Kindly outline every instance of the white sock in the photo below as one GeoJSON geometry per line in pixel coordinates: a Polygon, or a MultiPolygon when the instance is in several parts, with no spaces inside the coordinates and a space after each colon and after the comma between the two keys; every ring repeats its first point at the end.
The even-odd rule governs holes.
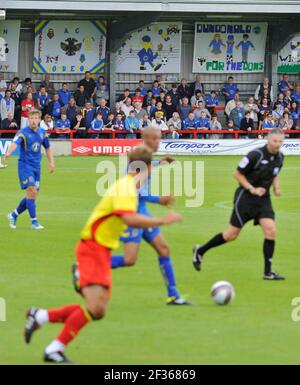
{"type": "Polygon", "coordinates": [[[55,340],[46,348],[45,353],[49,355],[55,353],[60,352],[64,352],[65,348],[65,345],[60,342],[61,341],[55,340]]]}
{"type": "Polygon", "coordinates": [[[37,322],[39,325],[43,325],[49,322],[49,317],[48,312],[47,310],[39,309],[35,317],[37,322]]]}

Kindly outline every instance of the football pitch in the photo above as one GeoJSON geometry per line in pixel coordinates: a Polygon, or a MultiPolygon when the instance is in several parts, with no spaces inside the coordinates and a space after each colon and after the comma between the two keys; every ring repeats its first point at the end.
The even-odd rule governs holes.
{"type": "MultiPolygon", "coordinates": [[[[292,300],[300,295],[299,277],[300,185],[300,158],[292,157],[285,159],[285,166],[280,177],[283,197],[272,199],[277,212],[278,238],[274,269],[287,278],[286,282],[266,282],[262,280],[263,257],[262,252],[263,236],[260,229],[249,223],[237,242],[211,251],[206,257],[202,272],[198,273],[192,268],[191,251],[194,244],[206,241],[227,226],[231,211],[233,195],[236,185],[232,175],[240,157],[215,157],[195,158],[179,157],[178,160],[203,160],[205,164],[205,203],[201,208],[187,209],[182,198],[177,201],[177,210],[184,215],[184,223],[163,229],[171,247],[179,287],[183,295],[196,305],[192,307],[169,307],[165,305],[166,295],[156,256],[152,249],[143,243],[138,263],[135,267],[113,271],[114,285],[110,307],[105,320],[89,325],[69,347],[67,353],[76,364],[299,364],[300,323],[292,320],[292,300]],[[210,287],[218,280],[228,280],[234,285],[237,295],[234,303],[225,307],[219,307],[213,304],[210,294],[210,287]]],[[[7,322],[0,322],[0,364],[41,364],[44,347],[56,337],[61,325],[47,325],[35,334],[31,345],[26,346],[22,339],[25,311],[30,306],[49,308],[83,302],[72,289],[70,267],[74,260],[74,247],[87,217],[99,199],[96,193],[96,183],[99,177],[96,173],[96,164],[105,158],[56,158],[57,171],[53,176],[49,174],[44,159],[41,193],[38,202],[39,221],[47,228],[41,232],[31,231],[27,213],[19,219],[18,230],[9,230],[6,215],[10,210],[14,209],[22,196],[17,179],[17,159],[11,159],[8,168],[0,171],[1,188],[0,229],[1,250],[0,255],[0,297],[5,299],[7,308],[7,322]]],[[[161,214],[165,209],[151,205],[151,211],[155,214],[161,214]]]]}

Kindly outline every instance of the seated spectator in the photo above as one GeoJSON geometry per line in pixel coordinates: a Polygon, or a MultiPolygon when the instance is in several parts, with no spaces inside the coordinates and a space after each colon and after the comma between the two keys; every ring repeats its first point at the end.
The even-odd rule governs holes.
{"type": "Polygon", "coordinates": [[[282,118],[284,111],[284,109],[281,104],[277,103],[279,104],[276,104],[276,108],[275,109],[272,113],[272,115],[274,119],[277,124],[278,127],[279,123],[279,122],[282,118]]]}
{"type": "Polygon", "coordinates": [[[47,113],[48,113],[53,117],[54,121],[55,121],[61,117],[62,109],[63,106],[61,100],[60,102],[59,95],[54,93],[52,101],[48,104],[47,113]]]}
{"type": "Polygon", "coordinates": [[[33,87],[29,86],[27,88],[27,92],[21,95],[21,99],[23,100],[28,98],[27,97],[28,93],[32,93],[30,94],[34,95],[34,92],[33,87]]]}
{"type": "Polygon", "coordinates": [[[177,131],[174,125],[171,124],[169,127],[170,132],[171,131],[168,135],[168,139],[172,139],[175,140],[173,139],[177,140],[180,139],[180,135],[177,131]]]}
{"type": "MultiPolygon", "coordinates": [[[[227,84],[226,82],[222,90],[222,94],[224,95],[226,105],[231,101],[233,100],[236,94],[238,94],[239,90],[237,86],[234,82],[234,79],[231,75],[228,79],[227,84]]],[[[230,116],[229,115],[230,113],[226,115],[230,116]]]]}
{"type": "Polygon", "coordinates": [[[162,91],[161,90],[159,97],[158,96],[157,101],[163,103],[161,104],[165,104],[166,97],[166,93],[162,91]]]}
{"type": "Polygon", "coordinates": [[[62,108],[62,112],[66,114],[71,123],[71,128],[75,128],[74,127],[77,123],[77,121],[76,117],[80,111],[80,109],[77,105],[76,107],[76,102],[74,98],[72,96],[71,98],[68,105],[67,105],[62,108]]]}
{"type": "Polygon", "coordinates": [[[90,101],[89,95],[85,89],[84,85],[80,85],[78,89],[76,90],[74,94],[74,98],[78,107],[82,108],[84,107],[86,102],[89,101],[90,101]]]}
{"type": "Polygon", "coordinates": [[[137,102],[141,104],[142,105],[143,105],[144,99],[144,98],[141,94],[139,90],[137,89],[133,97],[132,98],[132,103],[133,105],[137,102]]]}
{"type": "Polygon", "coordinates": [[[19,128],[17,121],[14,118],[14,114],[12,112],[8,112],[7,115],[7,117],[3,120],[2,121],[2,129],[5,130],[18,130],[19,128]]]}
{"type": "Polygon", "coordinates": [[[270,83],[270,80],[267,78],[265,78],[263,83],[258,86],[255,93],[255,100],[258,101],[263,99],[264,95],[266,95],[265,90],[267,90],[267,96],[271,101],[273,104],[274,100],[274,92],[273,87],[270,83]]]}
{"type": "Polygon", "coordinates": [[[130,113],[133,109],[132,103],[132,99],[131,98],[127,98],[125,103],[122,103],[121,101],[121,108],[124,113],[127,119],[128,116],[129,118],[130,113]]]}
{"type": "Polygon", "coordinates": [[[115,117],[113,113],[110,113],[108,117],[108,122],[109,123],[105,124],[104,128],[105,130],[109,130],[114,131],[114,123],[115,117]]]}
{"type": "Polygon", "coordinates": [[[180,97],[178,92],[178,88],[176,84],[172,84],[171,90],[168,93],[169,97],[170,96],[172,100],[172,104],[176,106],[178,106],[179,105],[180,97]]]}
{"type": "MultiPolygon", "coordinates": [[[[198,129],[201,130],[209,130],[211,127],[210,120],[209,118],[203,110],[201,114],[201,115],[198,121],[198,129]]],[[[199,134],[197,135],[198,139],[204,139],[205,137],[205,135],[203,134],[199,134]]]]}
{"type": "MultiPolygon", "coordinates": [[[[233,120],[229,119],[226,127],[226,131],[233,132],[239,128],[235,127],[234,122],[233,120]]],[[[233,134],[226,134],[225,137],[227,139],[234,139],[235,137],[235,135],[233,134]]]]}
{"type": "Polygon", "coordinates": [[[209,95],[206,99],[206,107],[209,111],[211,115],[215,114],[216,113],[216,109],[219,104],[219,100],[217,95],[216,92],[217,91],[213,91],[215,90],[211,91],[210,96],[209,95]]]}
{"type": "Polygon", "coordinates": [[[255,102],[255,101],[254,97],[249,97],[248,101],[245,105],[244,107],[245,113],[249,112],[250,114],[250,119],[252,119],[255,125],[255,128],[257,128],[258,122],[259,107],[258,106],[255,102]]]}
{"type": "Polygon", "coordinates": [[[62,113],[64,114],[61,114],[61,118],[56,120],[56,121],[54,124],[55,127],[54,128],[57,135],[62,138],[62,137],[66,137],[66,134],[69,134],[71,131],[71,123],[67,118],[66,114],[62,113]]]}
{"type": "Polygon", "coordinates": [[[229,101],[228,102],[225,108],[225,113],[228,118],[229,118],[232,111],[232,110],[236,108],[237,104],[237,103],[241,103],[241,106],[244,107],[244,105],[241,100],[239,93],[236,93],[233,98],[229,101]]]}
{"type": "Polygon", "coordinates": [[[198,120],[201,116],[202,112],[205,112],[206,116],[208,116],[211,120],[211,115],[209,111],[205,106],[204,102],[203,101],[199,101],[198,104],[197,108],[194,111],[196,117],[198,120]]]}
{"type": "Polygon", "coordinates": [[[151,105],[151,102],[153,97],[152,90],[148,90],[145,97],[144,98],[143,107],[145,107],[145,108],[151,105]]]}
{"type": "Polygon", "coordinates": [[[110,109],[111,108],[107,107],[107,101],[103,98],[101,98],[99,102],[99,104],[96,110],[97,114],[99,112],[101,112],[104,123],[105,124],[109,123],[108,122],[108,117],[110,113],[110,109]]]}
{"type": "Polygon", "coordinates": [[[196,95],[197,91],[200,91],[202,95],[205,95],[205,88],[203,83],[202,82],[201,76],[199,75],[200,74],[196,75],[195,81],[190,84],[190,89],[191,95],[192,97],[196,95]]]}
{"type": "Polygon", "coordinates": [[[155,118],[157,114],[161,115],[163,118],[164,122],[166,122],[166,111],[164,110],[162,102],[157,102],[156,110],[155,111],[153,115],[149,117],[152,119],[155,118]]]}
{"type": "Polygon", "coordinates": [[[192,107],[189,103],[189,99],[188,97],[184,97],[182,100],[182,103],[179,105],[178,110],[181,120],[184,121],[188,116],[192,111],[193,113],[192,107]]]}
{"type": "MultiPolygon", "coordinates": [[[[82,110],[82,115],[84,119],[85,123],[85,126],[88,130],[92,128],[91,127],[92,122],[95,118],[96,114],[101,113],[104,122],[105,124],[105,120],[103,116],[103,112],[98,107],[97,112],[90,101],[88,101],[85,105],[85,106],[82,110]]],[[[108,118],[108,115],[107,116],[108,118]]]]}
{"type": "Polygon", "coordinates": [[[101,112],[99,112],[95,115],[97,116],[92,120],[90,129],[94,131],[103,131],[105,129],[104,122],[102,118],[102,116],[101,112]]]}
{"type": "Polygon", "coordinates": [[[262,129],[265,130],[270,129],[270,130],[275,128],[277,127],[277,123],[274,119],[272,115],[272,112],[267,112],[265,115],[265,117],[262,123],[262,129]]]}
{"type": "Polygon", "coordinates": [[[245,115],[245,112],[241,102],[237,102],[236,105],[236,107],[232,110],[230,114],[229,119],[233,120],[235,127],[237,127],[239,130],[241,127],[241,122],[245,115]]]}
{"type": "Polygon", "coordinates": [[[97,89],[95,80],[92,77],[91,73],[88,71],[86,71],[84,79],[80,80],[80,81],[78,84],[78,88],[81,88],[79,87],[84,86],[88,99],[92,102],[93,99],[96,94],[97,89]]]}
{"type": "Polygon", "coordinates": [[[24,80],[24,85],[23,83],[21,93],[23,94],[27,94],[28,92],[32,92],[34,95],[34,89],[32,81],[32,79],[28,77],[24,80]]]}
{"type": "Polygon", "coordinates": [[[41,85],[39,91],[35,94],[35,98],[37,106],[38,109],[42,112],[42,116],[44,116],[46,114],[49,102],[51,101],[51,98],[49,94],[47,93],[46,88],[44,85],[41,85]]]}
{"type": "Polygon", "coordinates": [[[189,113],[188,117],[184,120],[182,125],[182,129],[186,130],[190,130],[197,129],[199,126],[199,120],[197,119],[196,118],[194,113],[192,112],[190,113],[189,113]]]}
{"type": "Polygon", "coordinates": [[[199,101],[200,102],[201,102],[205,103],[205,100],[203,95],[201,91],[200,90],[196,90],[196,92],[194,96],[192,96],[191,100],[191,104],[193,108],[194,109],[198,108],[199,101]]]}
{"type": "Polygon", "coordinates": [[[22,94],[22,90],[23,88],[21,82],[20,84],[20,80],[19,77],[14,77],[12,81],[9,86],[9,89],[14,88],[16,91],[17,92],[21,95],[22,94]],[[13,86],[15,87],[12,87],[13,86]]]}
{"type": "Polygon", "coordinates": [[[171,127],[169,126],[174,126],[176,130],[181,130],[182,128],[182,124],[179,114],[176,112],[174,112],[171,119],[168,122],[168,126],[171,127]]]}
{"type": "Polygon", "coordinates": [[[167,95],[166,98],[164,105],[163,103],[163,108],[166,113],[166,118],[168,122],[172,117],[173,115],[177,110],[176,106],[172,103],[172,99],[170,95],[167,95]]]}
{"type": "Polygon", "coordinates": [[[127,130],[128,134],[127,133],[127,138],[134,139],[136,139],[136,131],[140,130],[139,129],[139,120],[137,119],[134,111],[131,111],[128,117],[126,118],[125,123],[125,130],[127,130]]]}
{"type": "Polygon", "coordinates": [[[70,91],[69,91],[67,83],[63,83],[62,86],[62,88],[58,91],[59,99],[62,105],[63,106],[67,105],[69,102],[72,96],[70,91]]]}
{"type": "Polygon", "coordinates": [[[126,116],[121,107],[121,103],[116,101],[115,106],[112,110],[112,112],[116,117],[119,113],[120,114],[122,115],[122,119],[125,120],[126,118],[126,116]]]}
{"type": "Polygon", "coordinates": [[[118,102],[120,102],[122,104],[126,104],[127,100],[127,99],[131,99],[130,95],[130,91],[129,89],[125,89],[122,95],[121,94],[118,100],[118,102]]]}
{"type": "Polygon", "coordinates": [[[86,138],[87,136],[87,130],[85,126],[85,121],[81,113],[78,113],[76,117],[76,123],[74,127],[74,130],[76,130],[76,137],[82,138],[86,138]]]}
{"type": "Polygon", "coordinates": [[[147,114],[145,114],[142,119],[139,120],[139,128],[141,131],[145,128],[150,126],[151,124],[151,120],[150,122],[149,115],[147,114]]]}
{"type": "Polygon", "coordinates": [[[137,90],[139,90],[141,96],[145,98],[147,94],[148,91],[147,90],[145,86],[145,84],[144,80],[140,80],[139,83],[138,88],[137,86],[137,90]]]}
{"type": "Polygon", "coordinates": [[[262,103],[259,107],[260,112],[259,113],[259,119],[260,125],[265,118],[266,113],[269,113],[271,111],[271,107],[268,102],[268,99],[264,98],[266,99],[263,99],[262,103]]]}
{"type": "Polygon", "coordinates": [[[0,72],[0,99],[2,95],[3,98],[5,94],[5,92],[7,89],[7,84],[5,80],[4,79],[4,74],[0,72]]]}
{"type": "Polygon", "coordinates": [[[8,113],[12,113],[14,117],[15,109],[15,102],[11,97],[11,92],[10,90],[6,90],[4,98],[1,99],[0,104],[0,114],[2,122],[2,126],[3,125],[3,121],[7,119],[8,117],[8,113]]]}
{"type": "Polygon", "coordinates": [[[278,92],[283,94],[285,95],[288,90],[293,90],[293,86],[291,82],[289,80],[289,76],[288,74],[284,74],[282,79],[278,84],[278,92]]]}
{"type": "Polygon", "coordinates": [[[182,79],[177,91],[178,91],[179,97],[179,98],[182,102],[184,98],[187,98],[189,101],[192,95],[190,87],[189,88],[187,80],[183,78],[184,79],[182,79]]]}
{"type": "Polygon", "coordinates": [[[291,116],[294,122],[294,129],[296,124],[297,126],[297,122],[300,118],[300,112],[298,107],[298,103],[294,102],[293,101],[290,112],[291,114],[291,116]]]}
{"type": "Polygon", "coordinates": [[[295,89],[295,90],[292,94],[292,102],[300,103],[300,85],[298,85],[295,89]]]}
{"type": "Polygon", "coordinates": [[[155,80],[152,85],[151,89],[153,96],[153,97],[158,98],[160,96],[161,88],[160,88],[158,80],[155,80]]]}
{"type": "Polygon", "coordinates": [[[291,105],[293,101],[292,97],[292,93],[289,89],[286,93],[285,98],[284,96],[284,100],[286,107],[286,109],[290,109],[291,107],[291,105]]]}
{"type": "MultiPolygon", "coordinates": [[[[116,118],[114,122],[114,127],[116,131],[124,131],[125,129],[125,121],[123,119],[122,113],[121,115],[120,113],[116,115],[116,118]]],[[[116,137],[119,138],[125,138],[125,135],[119,134],[117,134],[116,137]]]]}
{"type": "Polygon", "coordinates": [[[167,87],[163,81],[160,81],[159,84],[161,91],[162,92],[166,95],[168,92],[168,91],[167,87]]]}
{"type": "Polygon", "coordinates": [[[275,104],[280,104],[284,110],[287,106],[287,104],[285,100],[285,95],[282,93],[281,92],[278,96],[278,98],[275,104]]]}
{"type": "MultiPolygon", "coordinates": [[[[210,129],[213,131],[222,131],[222,125],[218,120],[218,115],[216,114],[212,114],[212,120],[210,122],[210,129]]],[[[216,139],[216,140],[224,138],[223,137],[223,135],[215,134],[213,134],[209,136],[208,139],[216,139]]]]}
{"type": "Polygon", "coordinates": [[[279,123],[279,128],[283,130],[288,131],[292,130],[293,126],[294,126],[294,122],[289,113],[288,112],[284,112],[283,116],[279,123]]]}
{"type": "Polygon", "coordinates": [[[139,120],[143,118],[145,114],[146,115],[147,114],[146,110],[142,108],[142,103],[140,102],[135,102],[134,105],[134,109],[133,109],[135,113],[137,119],[139,120]]]}
{"type": "Polygon", "coordinates": [[[28,120],[29,112],[34,109],[34,107],[33,94],[29,93],[28,92],[27,98],[21,101],[21,124],[20,128],[22,129],[27,127],[28,125],[28,120]]]}
{"type": "Polygon", "coordinates": [[[240,129],[241,131],[245,131],[246,134],[247,132],[247,138],[255,128],[254,123],[254,121],[251,117],[251,115],[250,111],[246,111],[245,113],[245,117],[242,119],[240,129]]]}
{"type": "Polygon", "coordinates": [[[162,131],[167,131],[168,129],[168,127],[164,120],[164,118],[162,112],[158,112],[155,114],[155,118],[153,118],[151,122],[151,126],[158,129],[162,131]]]}
{"type": "Polygon", "coordinates": [[[157,99],[153,97],[151,101],[151,103],[146,109],[147,114],[151,117],[154,116],[155,113],[157,109],[157,99]]]}
{"type": "Polygon", "coordinates": [[[46,131],[52,131],[54,128],[54,122],[51,115],[49,114],[45,114],[44,118],[41,122],[40,125],[40,127],[46,131]]]}

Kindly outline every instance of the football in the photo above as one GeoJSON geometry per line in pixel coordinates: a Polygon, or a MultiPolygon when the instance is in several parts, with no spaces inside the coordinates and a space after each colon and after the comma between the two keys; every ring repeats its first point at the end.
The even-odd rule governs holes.
{"type": "Polygon", "coordinates": [[[233,301],[235,297],[235,292],[233,287],[229,282],[223,281],[221,281],[214,284],[211,290],[211,294],[214,301],[217,305],[221,305],[222,306],[227,305],[233,301]]]}

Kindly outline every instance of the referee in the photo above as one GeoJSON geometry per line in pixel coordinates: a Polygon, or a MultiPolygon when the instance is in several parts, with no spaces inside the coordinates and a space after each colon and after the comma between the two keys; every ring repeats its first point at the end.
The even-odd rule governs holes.
{"type": "Polygon", "coordinates": [[[206,244],[202,246],[198,245],[194,247],[193,263],[194,267],[197,271],[201,270],[204,255],[209,250],[229,242],[237,239],[242,229],[247,222],[254,220],[254,224],[262,227],[265,238],[263,249],[265,262],[264,280],[283,281],[285,278],[273,272],[272,271],[272,261],[275,249],[276,230],[275,219],[275,214],[272,205],[270,194],[270,189],[273,185],[274,193],[277,197],[281,196],[279,181],[279,174],[283,166],[284,156],[280,151],[284,141],[284,133],[279,129],[275,129],[270,132],[267,145],[251,152],[245,157],[241,161],[234,175],[240,185],[235,194],[234,203],[234,207],[229,226],[226,231],[217,235],[206,244]]]}

